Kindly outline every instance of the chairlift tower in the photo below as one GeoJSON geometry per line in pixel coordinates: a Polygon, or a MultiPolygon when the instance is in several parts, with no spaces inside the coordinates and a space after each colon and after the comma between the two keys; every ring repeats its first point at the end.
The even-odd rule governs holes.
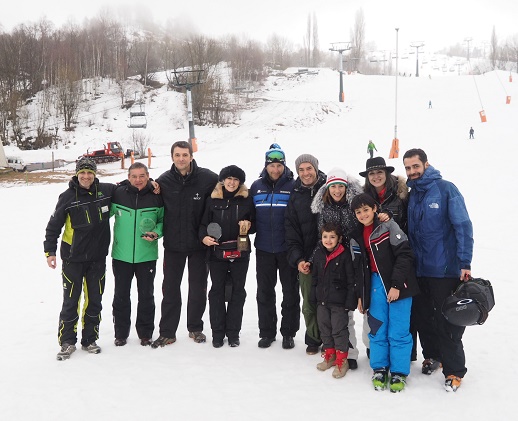
{"type": "Polygon", "coordinates": [[[415,48],[416,48],[416,72],[415,76],[418,77],[419,77],[419,68],[418,64],[419,48],[423,47],[425,45],[424,42],[418,41],[420,42],[414,42],[410,44],[410,47],[415,48]]]}
{"type": "Polygon", "coordinates": [[[197,150],[194,127],[192,101],[192,95],[191,91],[194,86],[204,83],[204,79],[205,69],[193,69],[189,70],[181,69],[173,69],[173,86],[177,88],[185,88],[187,99],[187,105],[189,128],[189,143],[193,149],[193,151],[197,150]]]}
{"type": "Polygon", "coordinates": [[[343,58],[342,56],[344,51],[347,51],[351,49],[351,42],[337,42],[335,43],[331,43],[330,51],[337,51],[339,54],[339,76],[340,80],[339,93],[339,102],[344,102],[343,81],[343,58]]]}

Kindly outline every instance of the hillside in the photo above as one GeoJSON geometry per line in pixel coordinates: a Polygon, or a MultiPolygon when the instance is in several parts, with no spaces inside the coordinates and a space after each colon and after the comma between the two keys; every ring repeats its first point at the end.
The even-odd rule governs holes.
{"type": "MultiPolygon", "coordinates": [[[[58,183],[3,183],[0,216],[7,235],[1,243],[3,289],[0,300],[4,363],[1,387],[3,418],[53,420],[68,413],[78,420],[137,419],[157,416],[178,419],[252,420],[277,419],[309,420],[318,417],[380,417],[391,421],[413,414],[423,421],[462,416],[474,420],[498,419],[512,420],[517,409],[513,385],[500,387],[495,380],[516,379],[518,371],[512,362],[517,341],[512,331],[518,312],[511,299],[515,281],[508,263],[515,260],[518,249],[512,240],[498,241],[496,236],[514,238],[517,233],[516,224],[503,222],[509,213],[518,206],[517,196],[509,192],[512,170],[504,157],[516,155],[518,75],[500,71],[477,76],[453,74],[398,78],[398,137],[400,141],[400,158],[387,161],[403,175],[402,154],[412,147],[424,148],[432,164],[459,187],[465,198],[475,231],[474,275],[489,279],[495,287],[496,305],[485,325],[467,328],[465,338],[468,373],[460,390],[454,394],[444,392],[441,372],[428,377],[420,374],[420,361],[413,363],[407,389],[400,396],[371,390],[369,363],[360,340],[359,369],[338,381],[314,368],[320,357],[305,355],[303,328],[297,333],[294,350],[282,350],[280,334],[271,349],[258,349],[255,256],[251,258],[240,348],[213,349],[210,343],[200,345],[187,338],[185,312],[187,285],[185,278],[182,287],[184,303],[176,344],[157,350],[141,347],[133,329],[127,346],[117,349],[113,344],[113,326],[110,318],[114,284],[109,258],[100,341],[103,351],[99,356],[77,351],[69,362],[56,362],[56,331],[62,291],[60,273],[47,268],[42,249],[44,230],[59,194],[66,188],[66,179],[58,183]],[[481,123],[478,112],[484,108],[488,122],[481,123]],[[475,128],[475,140],[468,140],[469,127],[475,128]],[[506,95],[513,97],[510,105],[505,102],[506,95]],[[497,227],[506,227],[505,232],[496,232],[497,227]]],[[[302,152],[316,155],[324,172],[338,165],[354,176],[365,169],[367,142],[372,138],[380,155],[387,158],[394,133],[395,77],[350,75],[344,77],[345,103],[338,103],[338,73],[324,68],[316,75],[272,76],[254,95],[255,106],[242,114],[238,123],[225,128],[195,127],[200,149],[195,155],[198,164],[218,172],[226,165],[237,164],[245,170],[249,186],[264,166],[264,153],[274,141],[285,149],[289,168],[302,152]]],[[[183,95],[162,89],[145,104],[154,155],[150,174],[155,178],[170,168],[170,146],[176,140],[186,140],[188,131],[184,119],[183,95]]],[[[109,140],[119,140],[127,148],[131,130],[127,128],[128,113],[112,108],[107,119],[98,119],[94,127],[82,122],[71,135],[69,147],[55,150],[56,158],[74,159],[85,150],[109,140]]],[[[100,166],[99,176],[103,181],[116,182],[127,177],[117,162],[100,166]]],[[[155,297],[157,306],[155,338],[158,334],[162,280],[161,253],[155,283],[155,297]]],[[[116,95],[108,89],[89,107],[90,113],[116,102],[116,95]]],[[[27,161],[45,159],[52,151],[24,151],[27,161]]],[[[361,335],[362,317],[356,312],[357,336],[361,335]]],[[[209,312],[205,312],[205,331],[210,338],[209,312]]],[[[132,290],[133,310],[137,309],[135,283],[132,290]]],[[[6,153],[20,153],[8,147],[6,153]]],[[[71,171],[72,164],[59,171],[71,171]]]]}

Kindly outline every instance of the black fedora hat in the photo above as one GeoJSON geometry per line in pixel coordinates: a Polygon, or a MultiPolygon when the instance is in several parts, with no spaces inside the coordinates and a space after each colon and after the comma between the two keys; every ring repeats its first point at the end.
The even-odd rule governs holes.
{"type": "Polygon", "coordinates": [[[392,173],[394,171],[394,167],[386,165],[384,158],[380,157],[373,157],[375,158],[371,158],[367,159],[366,164],[366,170],[358,174],[363,177],[367,177],[369,171],[376,170],[385,169],[388,173],[392,173]]]}

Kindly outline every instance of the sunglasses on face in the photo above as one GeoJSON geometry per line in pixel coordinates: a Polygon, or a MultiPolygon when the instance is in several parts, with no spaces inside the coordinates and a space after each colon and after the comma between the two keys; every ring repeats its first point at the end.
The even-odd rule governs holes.
{"type": "Polygon", "coordinates": [[[269,162],[280,161],[284,161],[285,157],[283,152],[279,151],[271,151],[266,154],[266,161],[269,162]]]}

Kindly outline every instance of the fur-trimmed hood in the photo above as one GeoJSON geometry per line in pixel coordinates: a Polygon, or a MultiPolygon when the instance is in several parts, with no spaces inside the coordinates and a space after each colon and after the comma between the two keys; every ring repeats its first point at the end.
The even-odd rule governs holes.
{"type": "MultiPolygon", "coordinates": [[[[211,194],[211,198],[216,199],[223,199],[223,184],[222,182],[218,182],[215,187],[211,194]]],[[[240,197],[247,198],[249,194],[249,191],[245,184],[241,184],[238,189],[234,196],[235,197],[242,196],[240,197]]]]}
{"type": "MultiPolygon", "coordinates": [[[[357,195],[363,193],[363,190],[358,180],[352,176],[347,175],[347,179],[348,183],[346,190],[346,201],[350,204],[353,198],[357,195]]],[[[315,196],[313,200],[311,205],[311,209],[312,213],[317,214],[321,213],[321,212],[324,207],[323,196],[326,190],[326,185],[324,184],[318,191],[315,196]]]]}
{"type": "Polygon", "coordinates": [[[404,176],[396,175],[397,181],[397,196],[402,200],[407,200],[409,190],[407,184],[406,185],[407,180],[404,176]]]}

